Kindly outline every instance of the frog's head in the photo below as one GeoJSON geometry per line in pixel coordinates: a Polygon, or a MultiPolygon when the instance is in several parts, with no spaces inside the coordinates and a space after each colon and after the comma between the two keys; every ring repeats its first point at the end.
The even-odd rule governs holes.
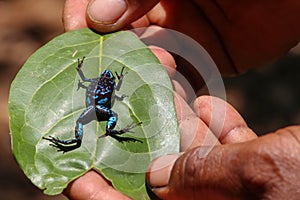
{"type": "Polygon", "coordinates": [[[109,70],[105,70],[101,73],[100,78],[101,79],[115,80],[115,78],[111,71],[109,70]]]}

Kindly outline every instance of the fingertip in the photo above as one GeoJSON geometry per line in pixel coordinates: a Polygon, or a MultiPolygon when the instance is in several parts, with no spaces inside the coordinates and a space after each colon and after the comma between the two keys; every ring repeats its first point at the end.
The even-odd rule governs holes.
{"type": "Polygon", "coordinates": [[[118,27],[118,21],[121,17],[127,10],[128,8],[127,1],[121,0],[92,0],[89,4],[87,8],[87,19],[90,26],[96,30],[105,31],[104,28],[112,28],[113,26],[118,27]]]}
{"type": "Polygon", "coordinates": [[[178,154],[170,154],[172,155],[168,155],[156,158],[156,159],[151,162],[148,169],[146,174],[147,182],[152,188],[163,187],[167,186],[167,185],[169,181],[172,168],[175,162],[180,155],[178,154]]]}
{"type": "Polygon", "coordinates": [[[102,32],[110,32],[118,30],[128,25],[134,21],[138,19],[144,15],[155,5],[160,1],[156,0],[147,0],[149,1],[135,0],[92,0],[88,6],[87,11],[87,22],[90,27],[97,31],[102,32]]]}
{"type": "Polygon", "coordinates": [[[247,126],[247,124],[243,118],[238,112],[238,111],[225,101],[219,98],[210,96],[199,96],[194,103],[194,109],[196,113],[200,118],[212,131],[219,139],[223,143],[231,143],[242,142],[250,140],[257,138],[256,134],[247,126]]]}
{"type": "Polygon", "coordinates": [[[77,179],[70,183],[66,189],[64,190],[64,194],[70,199],[78,200],[95,199],[116,199],[127,200],[131,199],[127,197],[112,187],[111,183],[95,171],[91,170],[77,179]]]}
{"type": "Polygon", "coordinates": [[[170,178],[173,166],[176,161],[180,155],[181,154],[171,154],[173,155],[168,155],[157,158],[150,163],[148,170],[146,174],[146,181],[148,193],[155,197],[155,199],[162,198],[166,196],[168,192],[168,185],[170,178]]]}
{"type": "Polygon", "coordinates": [[[93,194],[97,189],[97,187],[105,185],[104,184],[104,182],[103,182],[99,184],[97,177],[98,176],[99,176],[96,172],[92,171],[90,171],[88,172],[77,179],[70,183],[66,189],[65,188],[64,193],[68,198],[72,199],[76,199],[79,200],[91,197],[93,194]]]}

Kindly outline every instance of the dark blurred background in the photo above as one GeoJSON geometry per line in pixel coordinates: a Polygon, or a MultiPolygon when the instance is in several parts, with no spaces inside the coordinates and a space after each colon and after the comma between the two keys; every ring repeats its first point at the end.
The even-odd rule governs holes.
{"type": "MultiPolygon", "coordinates": [[[[7,104],[8,100],[9,86],[15,75],[26,60],[34,51],[51,39],[59,34],[63,33],[63,29],[61,17],[63,4],[64,0],[0,0],[0,112],[0,195],[1,199],[10,200],[19,199],[28,200],[44,199],[59,200],[66,199],[62,195],[56,196],[46,196],[34,186],[30,182],[23,174],[14,160],[10,146],[9,123],[7,104]]],[[[300,62],[299,51],[296,47],[291,53],[270,66],[266,66],[262,69],[250,71],[243,75],[237,78],[230,78],[225,80],[227,95],[227,100],[234,105],[247,121],[249,125],[256,133],[261,134],[273,131],[286,125],[299,124],[300,120],[300,62]]]]}
{"type": "Polygon", "coordinates": [[[52,38],[63,32],[62,19],[62,14],[63,0],[0,0],[0,199],[7,200],[59,200],[67,199],[61,195],[53,197],[45,195],[30,182],[19,168],[13,157],[10,144],[9,126],[8,111],[7,105],[8,99],[9,87],[16,73],[26,60],[33,52],[52,38]]]}

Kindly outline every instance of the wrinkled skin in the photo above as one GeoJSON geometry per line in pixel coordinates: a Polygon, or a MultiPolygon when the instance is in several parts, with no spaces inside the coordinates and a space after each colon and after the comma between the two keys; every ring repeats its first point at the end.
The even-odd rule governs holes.
{"type": "MultiPolygon", "coordinates": [[[[234,199],[295,199],[299,196],[300,164],[299,126],[287,127],[259,138],[247,126],[245,122],[235,109],[223,101],[213,97],[203,96],[197,98],[192,109],[185,102],[185,92],[177,82],[173,81],[176,94],[175,101],[181,134],[181,153],[177,155],[171,155],[158,158],[151,163],[147,176],[147,181],[156,195],[163,199],[234,199]],[[198,156],[203,149],[204,137],[208,138],[213,149],[205,156],[198,156]],[[225,116],[217,117],[220,110],[225,111],[225,116]]],[[[299,42],[300,36],[300,0],[251,0],[240,1],[236,0],[204,0],[185,1],[173,0],[153,1],[129,0],[125,3],[119,0],[112,1],[66,0],[64,12],[64,23],[66,31],[72,30],[84,27],[89,27],[100,32],[111,32],[119,29],[155,25],[177,30],[194,38],[210,53],[223,75],[236,75],[248,69],[273,62],[299,42]]],[[[64,193],[71,199],[129,199],[114,189],[109,182],[96,172],[91,171],[70,184],[64,193]]],[[[153,52],[159,59],[163,65],[176,69],[175,61],[167,52],[159,48],[151,47],[153,52]]],[[[172,79],[172,71],[169,74],[172,79]]]]}

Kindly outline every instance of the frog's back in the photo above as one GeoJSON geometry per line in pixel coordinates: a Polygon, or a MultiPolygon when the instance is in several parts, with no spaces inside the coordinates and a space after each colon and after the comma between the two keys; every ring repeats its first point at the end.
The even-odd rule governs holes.
{"type": "Polygon", "coordinates": [[[112,98],[113,93],[116,86],[115,81],[114,82],[115,78],[109,70],[105,70],[100,76],[92,81],[88,87],[86,93],[86,106],[99,106],[109,108],[111,108],[112,104],[111,100],[112,98]]]}

